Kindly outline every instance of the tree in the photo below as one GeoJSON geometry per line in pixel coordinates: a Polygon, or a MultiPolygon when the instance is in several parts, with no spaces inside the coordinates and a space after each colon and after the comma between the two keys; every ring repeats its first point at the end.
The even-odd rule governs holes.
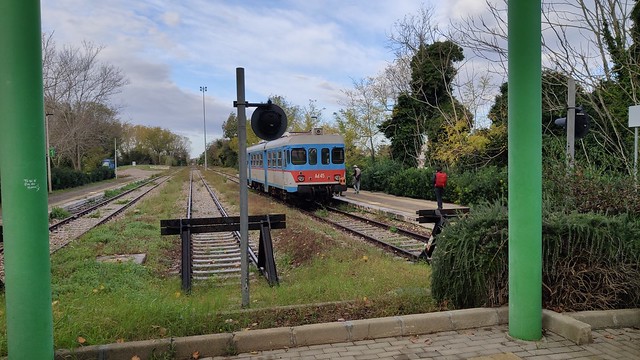
{"type": "Polygon", "coordinates": [[[303,122],[303,111],[301,107],[297,105],[291,104],[285,97],[278,95],[271,95],[270,99],[274,105],[275,104],[281,107],[287,116],[288,122],[288,131],[293,132],[305,131],[304,128],[305,126],[303,122]]]}
{"type": "Polygon", "coordinates": [[[135,162],[141,164],[187,165],[189,158],[190,140],[186,137],[174,134],[170,131],[159,127],[148,127],[140,125],[133,126],[129,125],[124,125],[122,139],[119,148],[123,162],[128,163],[135,162]]]}
{"type": "Polygon", "coordinates": [[[451,89],[451,83],[457,71],[453,64],[463,59],[462,49],[453,42],[436,42],[430,45],[422,44],[410,61],[411,77],[410,92],[400,95],[394,109],[391,119],[381,124],[381,129],[391,141],[391,150],[395,160],[402,161],[405,165],[416,166],[423,153],[422,145],[426,137],[429,143],[428,150],[431,160],[437,160],[438,144],[447,132],[446,127],[450,130],[459,128],[460,120],[468,124],[462,128],[470,129],[470,115],[453,96],[451,89]],[[404,150],[405,154],[401,155],[404,150]]]}
{"type": "Polygon", "coordinates": [[[391,140],[390,150],[392,159],[401,163],[407,167],[413,167],[417,166],[420,152],[424,141],[424,131],[422,125],[424,121],[421,117],[421,104],[407,94],[399,96],[391,117],[379,125],[380,129],[387,138],[391,140]]]}
{"type": "Polygon", "coordinates": [[[49,118],[50,144],[55,147],[59,162],[66,159],[79,171],[83,165],[83,159],[100,138],[108,137],[113,140],[118,134],[104,134],[105,129],[114,128],[110,125],[117,121],[117,109],[109,104],[110,97],[118,92],[127,82],[121,70],[113,65],[102,63],[97,59],[102,49],[89,42],[83,42],[80,48],[65,46],[60,50],[56,49],[52,36],[43,35],[43,69],[44,91],[46,112],[55,114],[49,118]]]}
{"type": "Polygon", "coordinates": [[[300,125],[300,131],[311,131],[315,128],[319,128],[323,127],[321,118],[324,108],[319,108],[317,104],[317,100],[311,100],[310,98],[308,108],[303,108],[303,117],[302,121],[300,125]]]}
{"type": "Polygon", "coordinates": [[[372,162],[375,162],[376,148],[380,142],[379,137],[381,133],[379,127],[386,117],[387,94],[383,91],[384,87],[383,78],[381,77],[375,78],[370,77],[357,81],[353,81],[353,90],[342,90],[347,99],[344,104],[347,109],[343,113],[343,123],[345,130],[348,129],[354,134],[354,142],[360,147],[368,151],[372,162]]]}
{"type": "Polygon", "coordinates": [[[225,122],[224,121],[222,126],[223,134],[223,138],[228,139],[232,139],[238,137],[238,121],[236,113],[232,112],[231,112],[225,122]]]}
{"type": "Polygon", "coordinates": [[[334,133],[341,134],[343,137],[345,145],[345,157],[349,163],[353,164],[358,163],[363,163],[363,160],[367,157],[362,147],[357,145],[357,141],[360,137],[356,129],[352,124],[357,122],[356,116],[353,111],[353,109],[342,109],[338,112],[333,114],[334,118],[335,128],[330,130],[334,133]]]}
{"type": "MultiPolygon", "coordinates": [[[[633,167],[631,162],[632,132],[627,126],[626,113],[629,105],[639,103],[639,74],[637,42],[640,37],[637,26],[640,15],[637,2],[617,0],[605,1],[564,0],[560,1],[544,1],[542,10],[543,20],[543,67],[576,80],[578,88],[585,90],[578,100],[588,110],[592,120],[589,138],[589,152],[601,154],[609,159],[596,160],[583,149],[582,153],[586,162],[618,163],[610,168],[622,168],[631,173],[633,167]]],[[[500,77],[506,77],[507,11],[507,1],[497,2],[487,2],[489,16],[479,17],[469,17],[458,23],[452,23],[452,37],[460,44],[492,65],[487,69],[500,77]]],[[[555,81],[553,77],[543,77],[543,81],[555,81]]]]}

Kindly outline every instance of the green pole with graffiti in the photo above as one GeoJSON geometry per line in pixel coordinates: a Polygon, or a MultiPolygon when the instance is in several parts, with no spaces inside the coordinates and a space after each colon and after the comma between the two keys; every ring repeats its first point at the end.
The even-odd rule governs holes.
{"type": "Polygon", "coordinates": [[[41,34],[40,2],[36,0],[0,1],[0,169],[2,193],[7,342],[9,359],[54,359],[50,260],[48,222],[48,196],[46,174],[41,34]]]}
{"type": "Polygon", "coordinates": [[[508,167],[509,193],[508,197],[509,227],[509,335],[524,340],[539,340],[542,335],[542,190],[541,170],[542,168],[541,111],[541,0],[509,0],[508,7],[508,167]]]}

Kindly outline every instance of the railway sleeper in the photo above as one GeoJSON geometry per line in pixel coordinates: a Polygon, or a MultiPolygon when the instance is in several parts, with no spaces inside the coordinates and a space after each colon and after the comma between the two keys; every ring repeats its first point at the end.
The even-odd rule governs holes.
{"type": "Polygon", "coordinates": [[[201,255],[223,255],[230,256],[230,254],[236,254],[240,252],[239,249],[193,249],[193,254],[196,255],[196,254],[201,255]]]}
{"type": "MultiPolygon", "coordinates": [[[[239,281],[241,277],[240,274],[230,274],[226,275],[203,276],[193,276],[192,279],[197,281],[201,281],[214,280],[218,283],[215,284],[220,286],[234,284],[236,280],[239,281]]],[[[250,281],[255,280],[251,277],[250,273],[250,281]]]]}
{"type": "Polygon", "coordinates": [[[192,240],[193,245],[194,244],[202,245],[215,246],[230,246],[235,244],[237,247],[237,245],[236,241],[232,240],[209,240],[205,241],[201,240],[192,240]]]}
{"type": "Polygon", "coordinates": [[[228,268],[224,268],[226,269],[214,270],[193,270],[192,273],[194,276],[197,275],[204,275],[209,274],[213,275],[218,274],[239,273],[241,269],[237,268],[230,269],[228,268]]]}
{"type": "Polygon", "coordinates": [[[235,254],[199,254],[199,256],[193,261],[209,261],[221,259],[234,258],[240,258],[240,253],[239,251],[235,254]]]}
{"type": "Polygon", "coordinates": [[[210,268],[233,268],[240,267],[240,262],[227,262],[223,263],[211,263],[203,264],[199,263],[197,264],[193,263],[193,268],[203,269],[210,268]]]}
{"type": "Polygon", "coordinates": [[[225,240],[227,241],[192,241],[192,245],[195,246],[200,246],[219,247],[234,247],[232,246],[238,247],[237,242],[233,241],[225,240]]]}
{"type": "Polygon", "coordinates": [[[192,247],[197,248],[215,248],[226,249],[239,248],[239,245],[236,243],[230,243],[232,242],[224,243],[206,243],[192,242],[192,247]]]}

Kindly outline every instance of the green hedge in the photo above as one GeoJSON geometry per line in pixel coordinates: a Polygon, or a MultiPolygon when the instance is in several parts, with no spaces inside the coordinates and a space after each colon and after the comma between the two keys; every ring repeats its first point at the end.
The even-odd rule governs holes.
{"type": "MultiPolygon", "coordinates": [[[[640,306],[640,221],[625,214],[610,216],[597,213],[569,213],[555,212],[545,214],[543,221],[542,245],[543,249],[543,307],[560,311],[577,311],[601,309],[632,308],[640,306]]],[[[483,306],[500,306],[508,303],[508,217],[506,208],[498,203],[474,207],[468,216],[446,226],[438,238],[438,246],[433,258],[432,294],[438,302],[450,302],[456,309],[483,306]]]]}
{"type": "MultiPolygon", "coordinates": [[[[435,200],[435,194],[433,189],[432,180],[436,169],[430,168],[417,169],[413,168],[403,168],[401,164],[387,160],[371,165],[363,166],[362,173],[361,189],[365,190],[385,192],[395,195],[430,200],[435,200]]],[[[448,175],[448,183],[442,199],[446,202],[468,205],[480,203],[484,201],[494,201],[507,197],[507,169],[492,166],[472,171],[458,172],[454,170],[447,171],[448,175]]]]}
{"type": "Polygon", "coordinates": [[[92,171],[88,173],[83,172],[64,167],[59,167],[53,168],[51,172],[52,178],[52,188],[55,190],[77,187],[93,182],[103,181],[104,180],[114,178],[115,174],[114,170],[103,166],[99,166],[92,171]]]}
{"type": "MultiPolygon", "coordinates": [[[[97,182],[113,178],[115,177],[115,171],[106,167],[100,166],[88,173],[77,171],[70,168],[62,167],[56,167],[51,169],[51,181],[53,190],[57,190],[81,186],[93,182],[97,182]]],[[[1,186],[0,188],[0,196],[1,194],[1,186]]],[[[0,197],[0,204],[1,202],[1,195],[0,197]]]]}

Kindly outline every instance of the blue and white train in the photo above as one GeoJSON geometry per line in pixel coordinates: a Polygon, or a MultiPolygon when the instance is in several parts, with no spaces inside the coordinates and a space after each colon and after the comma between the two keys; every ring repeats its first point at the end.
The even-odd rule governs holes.
{"type": "Polygon", "coordinates": [[[314,129],[310,132],[300,133],[286,133],[281,137],[273,141],[263,142],[247,148],[248,176],[249,186],[282,198],[294,196],[299,198],[319,200],[328,198],[335,194],[346,190],[346,177],[344,141],[342,136],[334,134],[324,135],[322,129],[314,129]]]}

